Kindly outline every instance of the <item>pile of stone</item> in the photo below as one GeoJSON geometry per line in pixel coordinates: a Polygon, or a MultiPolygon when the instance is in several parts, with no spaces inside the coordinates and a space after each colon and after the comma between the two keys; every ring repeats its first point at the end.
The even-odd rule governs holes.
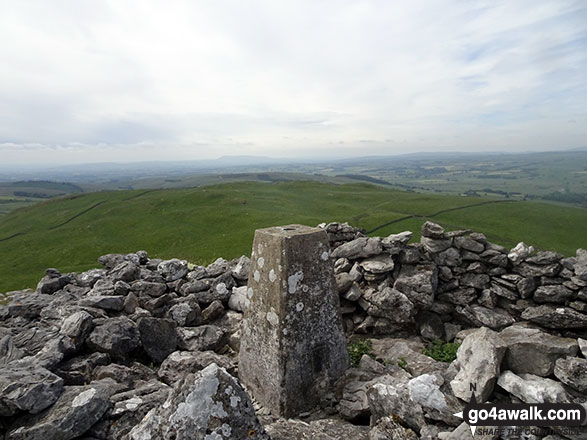
{"type": "Polygon", "coordinates": [[[384,237],[359,237],[342,244],[332,251],[335,267],[337,288],[341,296],[341,307],[347,332],[386,334],[413,331],[415,325],[424,338],[452,340],[460,329],[485,326],[498,331],[519,321],[528,321],[545,328],[560,330],[570,335],[585,336],[587,329],[587,251],[579,249],[576,257],[564,258],[559,253],[548,251],[534,252],[534,248],[521,243],[509,251],[503,247],[489,242],[483,234],[466,231],[445,232],[441,226],[427,221],[422,227],[420,243],[408,244],[412,236],[410,231],[384,237]]]}
{"type": "MultiPolygon", "coordinates": [[[[446,232],[437,224],[425,223],[420,243],[410,244],[410,231],[382,238],[365,236],[364,231],[345,224],[320,225],[328,234],[343,322],[349,339],[361,334],[372,339],[373,357],[363,356],[358,367],[347,369],[331,391],[319,397],[317,410],[290,419],[270,414],[250,398],[237,377],[242,313],[250,306],[251,292],[247,287],[251,260],[246,256],[229,261],[220,258],[207,267],[190,265],[186,261],[150,259],[145,251],[99,257],[103,268],[65,275],[51,268],[34,291],[11,292],[5,306],[0,307],[0,439],[238,439],[432,439],[471,439],[468,427],[455,416],[471,398],[470,383],[477,384],[476,400],[499,402],[587,402],[587,303],[587,252],[579,250],[576,257],[564,258],[553,252],[537,252],[522,243],[511,250],[489,243],[483,235],[466,231],[446,232]],[[455,362],[439,362],[421,353],[427,342],[438,339],[461,342],[455,362]]],[[[587,438],[584,430],[576,435],[526,437],[550,440],[587,438]]],[[[514,438],[489,434],[479,438],[514,438]]]]}

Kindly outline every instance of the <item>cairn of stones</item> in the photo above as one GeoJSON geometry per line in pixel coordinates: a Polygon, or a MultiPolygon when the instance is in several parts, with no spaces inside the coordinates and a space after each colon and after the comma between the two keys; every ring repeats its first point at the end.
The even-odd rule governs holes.
{"type": "MultiPolygon", "coordinates": [[[[586,403],[587,389],[587,250],[568,258],[521,243],[510,250],[489,242],[483,234],[467,231],[448,231],[429,221],[422,226],[420,243],[411,243],[412,233],[404,232],[384,237],[367,237],[362,230],[343,223],[321,224],[318,232],[313,228],[259,234],[253,255],[228,261],[220,258],[208,266],[194,266],[185,261],[150,258],[146,252],[104,255],[97,260],[103,267],[76,274],[49,269],[34,291],[8,292],[6,304],[0,307],[0,440],[101,439],[288,439],[451,440],[471,438],[470,428],[455,416],[471,400],[471,383],[478,401],[510,403],[586,403]],[[437,340],[461,343],[454,362],[440,362],[422,353],[425,345],[437,340]],[[358,366],[348,368],[343,330],[347,340],[369,339],[373,352],[362,357],[358,366]],[[280,341],[294,347],[297,337],[307,337],[296,349],[281,350],[260,339],[267,329],[280,341]],[[313,314],[328,316],[329,324],[315,332],[313,314]],[[252,362],[250,354],[264,355],[278,357],[278,362],[252,362]],[[297,397],[290,385],[301,377],[307,379],[297,397]],[[296,236],[302,240],[316,234],[303,245],[295,245],[296,236]],[[290,370],[286,360],[298,362],[290,370]],[[279,286],[268,287],[272,277],[279,286]],[[305,267],[288,273],[297,264],[305,267]]],[[[516,439],[575,440],[587,438],[587,430],[537,429],[524,433],[486,428],[474,437],[485,439],[516,439]]]]}

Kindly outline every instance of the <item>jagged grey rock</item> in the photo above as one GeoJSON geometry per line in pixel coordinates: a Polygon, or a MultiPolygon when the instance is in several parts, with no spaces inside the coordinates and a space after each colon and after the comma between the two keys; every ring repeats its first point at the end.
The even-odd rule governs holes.
{"type": "Polygon", "coordinates": [[[135,280],[139,275],[140,271],[137,265],[130,261],[124,261],[119,264],[109,271],[108,275],[113,282],[118,281],[123,281],[128,283],[135,280]]]}
{"type": "Polygon", "coordinates": [[[232,310],[243,312],[247,308],[249,301],[247,297],[247,286],[242,286],[240,287],[233,287],[230,297],[228,301],[228,307],[232,310]]]}
{"type": "Polygon", "coordinates": [[[16,420],[6,435],[6,440],[68,440],[78,437],[87,431],[92,425],[98,421],[110,406],[109,397],[120,387],[112,381],[93,382],[86,386],[76,386],[66,387],[53,406],[41,413],[34,416],[24,416],[16,420]]]}
{"type": "Polygon", "coordinates": [[[37,413],[50,406],[58,399],[62,392],[64,383],[62,379],[44,368],[34,364],[20,363],[5,365],[0,366],[0,416],[12,416],[19,411],[24,411],[33,414],[37,413]]]}
{"type": "Polygon", "coordinates": [[[15,360],[20,359],[25,355],[24,351],[14,345],[13,339],[11,335],[6,335],[0,338],[0,365],[7,364],[15,360]]]}
{"type": "Polygon", "coordinates": [[[72,339],[72,340],[78,347],[82,345],[93,328],[93,317],[87,311],[82,310],[72,314],[64,320],[61,326],[60,333],[72,339]]]}
{"type": "Polygon", "coordinates": [[[444,238],[445,234],[444,228],[438,224],[430,221],[426,221],[421,228],[421,235],[425,237],[434,238],[438,239],[439,238],[444,238]]]}
{"type": "Polygon", "coordinates": [[[182,278],[186,276],[189,270],[188,267],[187,262],[175,258],[173,259],[167,260],[160,262],[157,267],[157,271],[164,277],[165,281],[171,282],[182,278]]]}
{"type": "Polygon", "coordinates": [[[195,299],[193,301],[188,299],[189,300],[184,300],[171,306],[166,315],[175,322],[177,326],[186,327],[194,326],[199,324],[201,320],[201,310],[198,303],[195,299]]]}
{"type": "Polygon", "coordinates": [[[554,370],[554,374],[560,381],[583,394],[587,394],[587,359],[575,357],[568,357],[564,358],[559,358],[556,362],[554,370]]]}
{"type": "Polygon", "coordinates": [[[508,254],[508,258],[512,263],[516,264],[520,263],[534,252],[534,247],[526,245],[524,242],[520,242],[513,248],[512,248],[508,254]]]}
{"type": "Polygon", "coordinates": [[[250,265],[250,258],[243,255],[238,260],[236,264],[233,268],[231,272],[232,275],[235,279],[243,281],[248,279],[249,275],[250,265]]]}
{"type": "Polygon", "coordinates": [[[419,437],[415,432],[408,428],[406,428],[395,422],[391,416],[379,418],[369,432],[369,440],[417,440],[419,437]]]}
{"type": "Polygon", "coordinates": [[[177,328],[178,340],[178,347],[184,350],[195,351],[218,350],[226,343],[226,331],[218,326],[212,325],[203,325],[196,327],[183,327],[177,328]]]}
{"type": "Polygon", "coordinates": [[[94,369],[102,365],[108,365],[111,361],[109,354],[96,352],[98,353],[93,353],[88,356],[84,355],[72,358],[60,364],[55,373],[64,379],[66,385],[83,385],[88,383],[92,380],[94,369]]]}
{"type": "Polygon", "coordinates": [[[363,296],[359,300],[359,304],[369,315],[381,317],[386,317],[397,323],[405,323],[410,322],[415,314],[415,308],[413,303],[401,292],[393,288],[386,287],[381,290],[367,289],[363,292],[363,296]]]}
{"type": "Polygon", "coordinates": [[[381,254],[376,256],[375,256],[362,260],[359,264],[365,271],[377,274],[391,272],[394,268],[394,262],[391,256],[387,254],[381,254]]]}
{"type": "Polygon", "coordinates": [[[265,425],[266,432],[270,435],[273,440],[338,440],[342,439],[365,440],[371,440],[369,436],[370,434],[369,427],[365,426],[357,426],[339,419],[331,418],[318,420],[305,422],[306,421],[295,419],[281,419],[269,424],[265,425]]]}
{"type": "Polygon", "coordinates": [[[515,319],[508,313],[505,310],[497,308],[490,309],[476,304],[463,307],[456,307],[455,311],[459,315],[472,323],[476,326],[486,326],[494,330],[498,330],[515,323],[515,319]]]}
{"type": "Polygon", "coordinates": [[[251,401],[238,382],[225,370],[214,363],[199,372],[185,376],[174,388],[164,405],[151,410],[128,435],[128,440],[160,439],[173,438],[177,440],[195,440],[233,438],[270,439],[255,414],[251,401]]]}
{"type": "Polygon", "coordinates": [[[130,285],[131,291],[138,295],[147,295],[153,297],[159,297],[164,294],[167,290],[167,285],[163,283],[142,280],[138,280],[130,285]]]}
{"type": "Polygon", "coordinates": [[[398,277],[395,282],[393,287],[406,295],[413,304],[419,307],[428,308],[432,305],[438,282],[437,269],[435,265],[427,265],[407,266],[403,265],[398,277]]]}
{"type": "Polygon", "coordinates": [[[454,397],[445,395],[440,388],[444,381],[440,375],[425,374],[420,376],[413,378],[408,382],[408,389],[411,400],[422,407],[427,417],[434,420],[442,421],[453,426],[457,426],[461,421],[452,414],[462,410],[462,404],[457,408],[458,403],[454,397]]]}
{"type": "Polygon", "coordinates": [[[121,311],[124,307],[124,297],[111,295],[105,296],[99,296],[88,296],[80,300],[79,303],[80,306],[93,307],[111,311],[121,311]]]}
{"type": "Polygon", "coordinates": [[[225,273],[229,270],[229,262],[223,258],[219,257],[212,263],[206,267],[206,271],[209,277],[217,277],[225,273]]]}
{"type": "Polygon", "coordinates": [[[101,352],[107,353],[116,358],[127,358],[133,350],[140,346],[139,332],[135,323],[130,319],[124,316],[116,318],[110,318],[101,324],[95,327],[86,340],[86,344],[90,349],[101,352]]]}
{"type": "Polygon", "coordinates": [[[578,338],[577,341],[582,354],[583,354],[583,356],[587,357],[587,341],[586,339],[578,338]]]}
{"type": "Polygon", "coordinates": [[[493,391],[496,380],[500,373],[500,365],[506,351],[507,346],[497,333],[484,327],[473,332],[466,337],[457,352],[457,358],[455,362],[459,369],[457,376],[449,383],[455,396],[467,402],[471,400],[471,393],[470,384],[475,384],[477,388],[475,392],[478,401],[483,402],[487,400],[493,391]]]}
{"type": "Polygon", "coordinates": [[[332,251],[330,255],[333,258],[346,258],[350,259],[365,258],[375,255],[379,255],[383,250],[382,240],[378,237],[373,238],[365,237],[360,237],[343,244],[332,251]]]}
{"type": "Polygon", "coordinates": [[[517,374],[522,373],[528,373],[545,377],[552,374],[557,359],[564,356],[575,356],[578,350],[576,339],[558,337],[547,333],[535,328],[530,328],[517,325],[513,325],[500,332],[499,336],[508,346],[505,356],[505,364],[509,370],[517,374]]]}
{"type": "Polygon", "coordinates": [[[545,305],[539,306],[531,306],[525,309],[521,315],[522,319],[528,320],[541,325],[546,328],[563,329],[587,328],[587,315],[568,307],[545,305]]]}
{"type": "Polygon", "coordinates": [[[235,364],[226,356],[220,355],[212,351],[175,351],[168,356],[162,363],[157,373],[158,377],[164,382],[170,385],[173,385],[188,373],[194,373],[203,369],[209,365],[214,363],[233,374],[235,371],[235,364]]]}
{"type": "Polygon", "coordinates": [[[156,363],[161,363],[169,355],[174,352],[177,346],[178,340],[175,323],[172,320],[149,317],[138,319],[137,325],[142,346],[149,357],[156,363]]]}
{"type": "Polygon", "coordinates": [[[568,299],[574,296],[574,292],[566,287],[562,285],[553,285],[551,286],[541,286],[536,289],[533,296],[534,300],[538,303],[555,303],[562,304],[568,299]]]}
{"type": "Polygon", "coordinates": [[[551,379],[541,377],[529,374],[523,374],[517,375],[507,369],[506,371],[502,372],[497,382],[499,386],[525,403],[569,403],[569,397],[562,384],[551,379]]]}

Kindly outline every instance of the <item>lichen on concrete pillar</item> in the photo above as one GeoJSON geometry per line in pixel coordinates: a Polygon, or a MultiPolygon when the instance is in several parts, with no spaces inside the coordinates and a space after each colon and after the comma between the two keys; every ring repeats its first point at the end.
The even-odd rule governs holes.
{"type": "Polygon", "coordinates": [[[243,317],[239,358],[239,376],[241,381],[259,402],[274,414],[288,417],[313,409],[319,402],[319,398],[348,367],[348,356],[340,312],[339,301],[335,291],[333,269],[329,256],[330,249],[327,234],[322,229],[299,225],[290,225],[257,230],[254,239],[249,280],[247,288],[248,305],[243,317]]]}

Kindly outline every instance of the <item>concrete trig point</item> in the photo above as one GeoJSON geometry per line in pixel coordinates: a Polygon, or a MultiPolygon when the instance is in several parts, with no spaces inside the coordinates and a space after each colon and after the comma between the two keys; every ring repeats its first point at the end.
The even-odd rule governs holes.
{"type": "Polygon", "coordinates": [[[319,397],[348,367],[348,356],[340,312],[338,297],[335,292],[333,268],[329,258],[329,244],[326,232],[321,229],[298,225],[290,225],[257,230],[254,239],[247,295],[250,302],[243,317],[239,359],[239,378],[257,400],[274,414],[289,417],[314,408],[319,402],[319,397]]]}

